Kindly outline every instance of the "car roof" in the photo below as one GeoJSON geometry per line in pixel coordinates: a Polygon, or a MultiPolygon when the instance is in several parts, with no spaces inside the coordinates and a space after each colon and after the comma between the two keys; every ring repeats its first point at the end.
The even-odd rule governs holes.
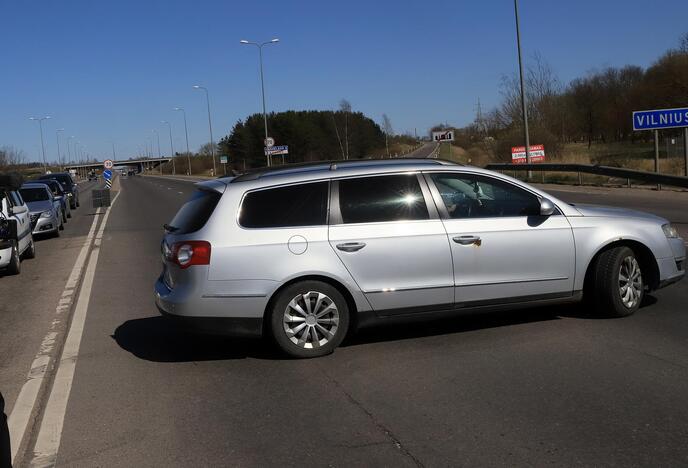
{"type": "Polygon", "coordinates": [[[40,182],[28,182],[21,185],[20,189],[27,188],[43,188],[47,190],[49,190],[48,186],[46,183],[40,182]]]}
{"type": "Polygon", "coordinates": [[[437,167],[457,164],[449,161],[438,159],[408,159],[370,159],[321,161],[312,163],[292,164],[248,171],[232,179],[229,183],[237,183],[279,177],[288,177],[297,180],[305,180],[314,178],[333,177],[334,173],[345,173],[349,175],[356,173],[364,174],[400,170],[420,170],[437,167]]]}

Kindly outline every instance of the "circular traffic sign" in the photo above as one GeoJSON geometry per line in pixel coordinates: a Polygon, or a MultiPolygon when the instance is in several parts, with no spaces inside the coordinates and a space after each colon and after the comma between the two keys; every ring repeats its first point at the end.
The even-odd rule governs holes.
{"type": "Polygon", "coordinates": [[[275,142],[274,138],[270,137],[267,137],[264,141],[266,147],[270,147],[274,146],[275,142]]]}
{"type": "Polygon", "coordinates": [[[112,169],[113,167],[113,161],[109,159],[106,159],[103,164],[105,169],[112,169]]]}

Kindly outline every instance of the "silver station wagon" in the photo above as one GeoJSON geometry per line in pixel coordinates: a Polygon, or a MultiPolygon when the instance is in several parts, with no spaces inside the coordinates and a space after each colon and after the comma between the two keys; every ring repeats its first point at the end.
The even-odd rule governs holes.
{"type": "Polygon", "coordinates": [[[181,320],[186,327],[213,333],[270,336],[287,355],[309,358],[333,352],[348,332],[369,323],[585,300],[600,315],[616,317],[630,315],[638,309],[645,293],[681,279],[685,273],[685,243],[665,219],[632,210],[567,204],[521,181],[491,171],[434,160],[363,160],[275,168],[201,183],[168,226],[162,244],[163,271],[155,286],[156,303],[162,314],[181,320]]]}

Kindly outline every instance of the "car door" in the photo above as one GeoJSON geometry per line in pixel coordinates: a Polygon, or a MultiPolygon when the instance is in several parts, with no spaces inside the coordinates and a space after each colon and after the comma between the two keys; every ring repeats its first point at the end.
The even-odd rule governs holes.
{"type": "Polygon", "coordinates": [[[405,173],[346,178],[333,181],[333,186],[328,237],[332,248],[350,273],[374,310],[380,315],[404,314],[436,309],[451,308],[453,304],[453,277],[450,248],[442,222],[439,218],[424,180],[417,173],[405,173]]]}
{"type": "Polygon", "coordinates": [[[19,192],[15,191],[10,191],[8,199],[10,202],[17,224],[18,250],[22,253],[28,245],[31,239],[30,233],[31,233],[30,213],[19,192]]]}
{"type": "Polygon", "coordinates": [[[540,216],[540,198],[533,193],[497,177],[465,172],[426,173],[426,177],[443,219],[451,246],[454,269],[455,301],[457,307],[496,304],[570,296],[572,292],[575,266],[575,249],[572,229],[566,218],[557,210],[550,216],[540,216]]]}

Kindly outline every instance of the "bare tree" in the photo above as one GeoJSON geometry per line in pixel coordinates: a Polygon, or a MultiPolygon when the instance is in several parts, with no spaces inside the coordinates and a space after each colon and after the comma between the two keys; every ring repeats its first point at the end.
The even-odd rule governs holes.
{"type": "Polygon", "coordinates": [[[0,149],[0,167],[16,166],[21,164],[24,162],[25,158],[23,151],[17,149],[11,146],[5,146],[0,149]]]}
{"type": "Polygon", "coordinates": [[[338,128],[335,116],[336,114],[333,110],[332,114],[332,118],[337,138],[342,154],[342,159],[346,159],[346,155],[344,149],[338,129],[338,128]]]}
{"type": "Polygon", "coordinates": [[[345,121],[345,146],[346,154],[345,159],[349,159],[349,149],[348,126],[348,117],[351,112],[352,108],[350,102],[343,98],[340,102],[340,110],[344,113],[345,121]]]}
{"type": "Polygon", "coordinates": [[[679,51],[683,53],[688,53],[688,31],[681,36],[681,37],[679,41],[679,51]]]}
{"type": "Polygon", "coordinates": [[[386,115],[388,114],[384,114],[382,115],[383,123],[383,129],[385,136],[385,141],[387,157],[389,158],[390,156],[388,142],[388,136],[394,134],[390,118],[386,115]]]}

